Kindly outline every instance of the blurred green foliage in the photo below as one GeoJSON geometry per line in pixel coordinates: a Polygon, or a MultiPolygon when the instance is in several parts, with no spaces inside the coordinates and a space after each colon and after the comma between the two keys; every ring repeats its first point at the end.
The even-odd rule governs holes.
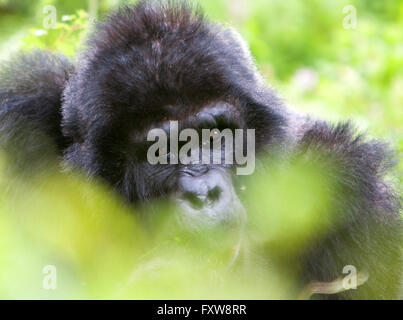
{"type": "MultiPolygon", "coordinates": [[[[323,177],[324,170],[297,164],[285,170],[279,165],[245,185],[245,201],[249,207],[250,223],[243,239],[242,254],[247,256],[240,265],[229,268],[237,244],[232,235],[220,230],[205,232],[203,237],[189,235],[171,221],[169,207],[164,204],[158,209],[164,218],[153,222],[153,228],[146,228],[131,208],[126,207],[119,198],[104,186],[88,182],[78,175],[67,176],[51,171],[47,176],[21,181],[7,175],[7,162],[2,160],[0,178],[0,298],[284,298],[297,297],[293,275],[274,259],[269,263],[254,253],[261,247],[270,247],[273,252],[282,252],[291,255],[306,246],[332,223],[338,222],[326,215],[332,181],[323,177]],[[43,269],[47,265],[56,265],[58,274],[58,289],[54,291],[42,289],[43,269]]],[[[202,0],[201,4],[209,17],[235,26],[249,43],[259,68],[269,82],[274,85],[295,109],[331,120],[353,118],[361,129],[369,129],[370,135],[384,137],[403,153],[403,2],[399,0],[377,1],[356,0],[304,1],[260,0],[202,0]],[[343,24],[346,15],[342,10],[347,4],[357,7],[357,29],[344,29],[343,24]]],[[[124,1],[116,0],[86,1],[38,0],[0,0],[0,57],[8,57],[17,50],[37,48],[47,49],[74,57],[92,24],[88,12],[94,17],[101,16],[124,1]],[[57,23],[54,29],[44,29],[45,5],[54,5],[57,10],[57,23]]]]}
{"type": "Polygon", "coordinates": [[[54,28],[48,29],[35,29],[33,28],[29,30],[29,34],[22,40],[22,47],[26,49],[32,49],[36,48],[61,52],[70,57],[73,57],[80,47],[87,33],[89,24],[87,11],[79,10],[74,14],[61,16],[61,22],[57,22],[54,28]]]}
{"type": "Polygon", "coordinates": [[[299,252],[323,235],[334,219],[328,214],[331,184],[327,174],[333,169],[329,167],[319,169],[307,166],[306,161],[288,165],[286,169],[280,163],[270,162],[270,169],[256,180],[245,181],[243,196],[248,212],[250,223],[242,233],[227,228],[201,229],[196,232],[183,229],[177,222],[173,206],[161,202],[148,212],[158,213],[151,221],[140,219],[140,215],[102,184],[89,182],[78,174],[72,173],[68,175],[57,172],[57,166],[37,176],[20,177],[11,170],[13,164],[1,158],[0,179],[0,297],[13,298],[150,299],[264,299],[297,298],[299,293],[295,282],[296,272],[289,264],[287,268],[279,261],[279,257],[289,261],[296,258],[299,252]],[[48,265],[55,266],[57,271],[57,290],[45,290],[42,285],[46,275],[41,271],[48,265]],[[257,253],[268,246],[271,250],[263,256],[257,253]],[[284,205],[290,196],[294,199],[291,205],[284,205]]]}

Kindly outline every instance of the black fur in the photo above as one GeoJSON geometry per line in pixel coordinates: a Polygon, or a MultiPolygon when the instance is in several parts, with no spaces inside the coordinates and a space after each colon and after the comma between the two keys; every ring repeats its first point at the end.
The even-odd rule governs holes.
{"type": "Polygon", "coordinates": [[[392,299],[398,297],[401,285],[402,250],[401,246],[402,232],[402,223],[399,215],[400,203],[399,195],[394,188],[393,181],[389,181],[384,177],[394,164],[393,155],[385,144],[378,141],[366,142],[362,135],[356,135],[352,126],[348,123],[342,124],[332,127],[322,121],[317,121],[305,132],[297,148],[296,157],[305,157],[310,163],[329,168],[334,167],[337,171],[330,171],[331,179],[335,184],[331,208],[333,216],[341,219],[341,223],[335,224],[326,237],[315,243],[302,256],[303,270],[309,271],[305,274],[305,280],[314,279],[328,282],[337,278],[344,266],[353,265],[360,271],[368,271],[369,279],[359,290],[351,290],[326,297],[331,298],[392,299]]]}
{"type": "Polygon", "coordinates": [[[339,186],[333,205],[335,213],[348,218],[342,226],[336,226],[325,239],[320,239],[300,257],[304,270],[303,281],[330,281],[338,278],[344,265],[355,264],[360,268],[371,270],[372,274],[367,284],[361,289],[340,294],[335,298],[396,298],[401,280],[401,224],[398,196],[391,185],[385,182],[385,174],[390,168],[391,157],[383,143],[367,142],[360,136],[355,136],[352,126],[345,124],[333,128],[324,122],[311,120],[288,111],[282,101],[262,81],[247,50],[232,30],[206,21],[201,13],[185,3],[148,1],[141,1],[134,6],[124,7],[99,24],[87,43],[88,49],[82,53],[75,71],[67,59],[44,52],[22,55],[3,67],[0,77],[0,132],[6,141],[10,135],[19,135],[19,148],[34,148],[34,144],[24,132],[26,126],[41,130],[44,136],[51,138],[65,161],[89,174],[106,180],[130,201],[148,200],[165,195],[175,189],[175,168],[158,171],[132,155],[130,148],[130,135],[178,114],[193,114],[203,106],[216,101],[227,101],[237,106],[242,114],[243,127],[256,129],[257,147],[258,151],[285,150],[319,163],[337,162],[343,170],[335,177],[339,186]]]}
{"type": "Polygon", "coordinates": [[[48,164],[48,160],[61,153],[67,146],[67,141],[61,131],[61,102],[62,94],[69,76],[75,69],[65,56],[51,54],[50,52],[34,51],[36,52],[19,54],[8,63],[0,65],[0,136],[1,146],[9,151],[7,155],[12,156],[12,162],[20,169],[24,171],[44,167],[48,164]]]}

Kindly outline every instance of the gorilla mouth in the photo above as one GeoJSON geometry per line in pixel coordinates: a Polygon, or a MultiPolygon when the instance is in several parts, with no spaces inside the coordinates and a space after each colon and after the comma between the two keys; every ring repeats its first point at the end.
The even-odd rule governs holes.
{"type": "Polygon", "coordinates": [[[215,209],[214,204],[203,206],[199,200],[197,207],[189,202],[189,200],[180,198],[175,200],[178,205],[178,217],[180,224],[193,230],[201,228],[217,228],[215,227],[231,230],[238,230],[243,228],[246,218],[245,208],[239,203],[236,207],[234,202],[231,203],[231,207],[223,209],[215,209]]]}

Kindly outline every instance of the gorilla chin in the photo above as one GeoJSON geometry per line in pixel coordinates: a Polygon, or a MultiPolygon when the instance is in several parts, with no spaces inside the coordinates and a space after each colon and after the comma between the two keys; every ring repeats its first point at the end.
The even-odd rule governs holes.
{"type": "MultiPolygon", "coordinates": [[[[233,186],[235,164],[150,164],[146,156],[151,144],[147,139],[147,131],[170,121],[178,121],[180,128],[232,130],[255,130],[256,158],[275,154],[286,160],[295,155],[310,159],[320,166],[322,162],[336,161],[341,169],[334,175],[338,186],[332,190],[332,216],[343,216],[343,223],[334,225],[325,236],[317,238],[312,246],[300,253],[297,261],[301,286],[314,282],[330,282],[340,277],[344,266],[352,265],[369,273],[368,281],[357,289],[318,297],[326,299],[394,299],[398,297],[402,278],[402,223],[399,211],[401,206],[398,193],[386,178],[393,166],[392,156],[386,144],[367,140],[348,123],[332,124],[292,112],[273,90],[265,84],[255,65],[246,43],[233,29],[207,21],[201,12],[185,2],[171,1],[140,1],[133,5],[123,7],[96,25],[75,66],[64,56],[44,51],[20,54],[0,67],[0,143],[5,148],[17,146],[19,151],[14,154],[21,170],[46,169],[44,157],[47,149],[56,149],[63,165],[79,169],[89,177],[105,181],[135,207],[169,197],[175,197],[181,212],[180,219],[191,231],[202,225],[241,228],[247,217],[233,186]],[[32,139],[36,132],[48,139],[32,139]],[[320,157],[313,156],[319,149],[320,157]]],[[[260,174],[259,165],[254,175],[260,174]]]]}

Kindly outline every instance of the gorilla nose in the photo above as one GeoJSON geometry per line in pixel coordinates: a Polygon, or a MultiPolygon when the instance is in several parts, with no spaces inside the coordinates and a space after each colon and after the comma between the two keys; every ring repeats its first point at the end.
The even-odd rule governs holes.
{"type": "Polygon", "coordinates": [[[229,175],[218,170],[211,170],[203,175],[195,176],[186,174],[179,179],[179,194],[178,201],[181,207],[182,218],[186,221],[192,223],[201,223],[211,225],[223,224],[227,226],[236,225],[240,225],[245,219],[245,212],[238,198],[232,185],[231,179],[229,175]]]}
{"type": "Polygon", "coordinates": [[[199,210],[205,207],[211,207],[215,205],[220,199],[222,193],[222,189],[220,187],[216,186],[212,188],[206,187],[199,185],[200,189],[196,191],[185,191],[183,194],[183,199],[188,202],[191,207],[195,209],[199,210]]]}

